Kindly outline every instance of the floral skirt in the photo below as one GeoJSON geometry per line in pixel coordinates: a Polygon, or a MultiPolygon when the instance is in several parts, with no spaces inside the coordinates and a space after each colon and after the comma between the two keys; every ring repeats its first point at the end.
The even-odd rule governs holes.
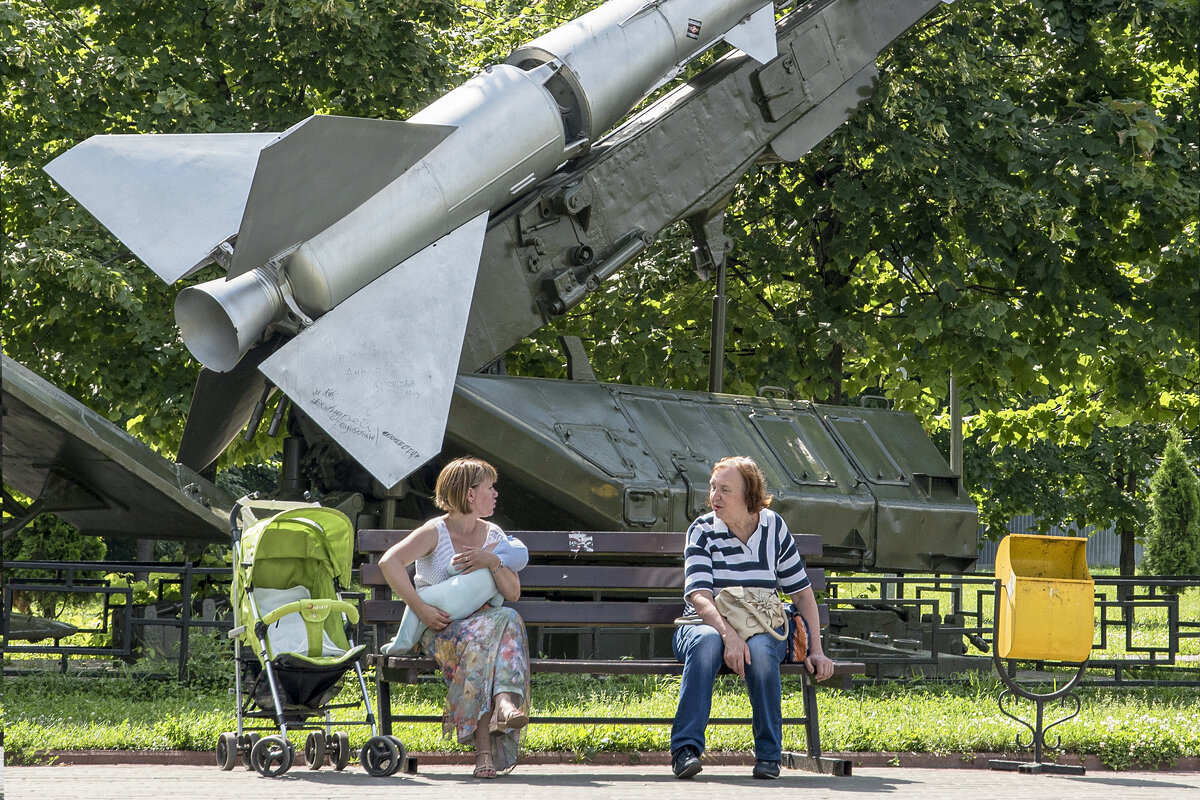
{"type": "MultiPolygon", "coordinates": [[[[527,639],[523,621],[513,609],[502,607],[483,611],[461,620],[454,621],[441,631],[426,630],[421,639],[421,649],[435,658],[441,668],[448,690],[443,717],[443,733],[448,739],[454,732],[460,744],[472,744],[478,720],[493,711],[493,698],[498,693],[511,692],[524,712],[528,713],[529,683],[529,661],[527,639]]],[[[495,768],[502,771],[512,768],[517,762],[521,730],[490,735],[495,768]]]]}

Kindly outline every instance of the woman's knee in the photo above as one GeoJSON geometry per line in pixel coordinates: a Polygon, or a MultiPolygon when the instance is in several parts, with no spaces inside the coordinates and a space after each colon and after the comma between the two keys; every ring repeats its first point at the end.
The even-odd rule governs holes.
{"type": "Polygon", "coordinates": [[[778,641],[764,633],[751,637],[748,643],[751,659],[751,667],[758,675],[768,675],[772,673],[778,673],[782,658],[778,641]]]}
{"type": "Polygon", "coordinates": [[[689,632],[683,652],[685,663],[692,663],[718,669],[723,661],[724,647],[720,634],[713,628],[698,628],[689,632]]]}

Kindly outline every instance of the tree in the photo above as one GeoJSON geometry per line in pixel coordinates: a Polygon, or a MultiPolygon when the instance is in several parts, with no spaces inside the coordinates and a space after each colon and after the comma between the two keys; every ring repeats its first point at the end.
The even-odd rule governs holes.
{"type": "MultiPolygon", "coordinates": [[[[4,541],[2,550],[4,561],[98,561],[104,558],[106,550],[105,542],[100,538],[82,535],[74,528],[51,514],[42,514],[35,518],[22,530],[20,535],[4,541]]],[[[58,618],[64,609],[89,602],[95,596],[80,592],[17,591],[13,597],[13,608],[19,613],[27,613],[35,607],[43,617],[58,618]]],[[[32,569],[6,570],[5,580],[11,582],[45,583],[57,574],[50,570],[32,569]]],[[[103,571],[82,571],[76,574],[77,580],[97,580],[103,577],[103,571]]]]}
{"type": "Polygon", "coordinates": [[[1151,493],[1151,512],[1143,563],[1143,573],[1150,575],[1168,576],[1200,574],[1200,480],[1190,466],[1183,450],[1183,440],[1177,431],[1172,431],[1167,441],[1161,464],[1150,481],[1151,493]]]}
{"type": "MultiPolygon", "coordinates": [[[[3,327],[5,352],[155,447],[174,454],[198,370],[176,333],[171,311],[179,285],[166,288],[41,171],[57,155],[95,133],[280,131],[314,113],[401,118],[445,87],[449,66],[432,35],[450,24],[456,14],[452,0],[261,0],[251,3],[240,0],[108,0],[101,4],[69,0],[13,0],[0,4],[0,31],[3,126],[3,171],[0,175],[5,230],[3,327]]],[[[242,446],[225,463],[263,454],[242,446]]],[[[219,276],[210,269],[193,278],[194,282],[219,276]]]]}

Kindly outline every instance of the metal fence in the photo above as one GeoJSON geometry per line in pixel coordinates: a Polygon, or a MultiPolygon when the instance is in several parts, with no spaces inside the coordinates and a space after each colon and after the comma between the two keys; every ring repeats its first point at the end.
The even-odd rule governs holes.
{"type": "Polygon", "coordinates": [[[190,635],[197,629],[228,630],[232,624],[218,613],[221,595],[227,596],[232,573],[229,567],[197,567],[189,563],[141,562],[74,562],[30,561],[2,563],[6,579],[16,570],[43,571],[51,573],[49,577],[6,581],[3,592],[3,618],[0,649],[6,654],[19,653],[57,657],[65,673],[69,656],[133,660],[153,653],[175,662],[179,681],[186,677],[190,635]],[[103,603],[96,627],[52,634],[18,633],[14,630],[14,601],[17,596],[58,593],[92,595],[103,603]],[[153,573],[157,577],[154,602],[137,603],[132,585],[136,577],[153,573]],[[103,645],[62,643],[74,640],[76,633],[99,634],[103,645]],[[173,602],[163,597],[171,585],[177,587],[179,600],[173,602]],[[85,577],[97,573],[124,578],[114,582],[110,577],[96,578],[85,577]],[[217,591],[197,591],[204,584],[217,591]],[[49,638],[54,644],[42,644],[49,638]]]}
{"type": "MultiPolygon", "coordinates": [[[[185,679],[190,635],[195,629],[226,630],[232,625],[219,597],[228,595],[229,567],[205,568],[157,562],[3,562],[5,573],[20,569],[53,571],[53,578],[6,583],[4,590],[3,651],[7,653],[41,654],[60,659],[65,672],[69,657],[130,660],[154,652],[176,662],[178,679],[185,679]],[[53,639],[52,645],[8,635],[16,592],[68,592],[93,594],[104,603],[99,627],[80,633],[99,633],[102,645],[74,644],[72,634],[53,639]],[[82,576],[94,572],[127,576],[151,572],[160,577],[157,602],[136,604],[128,581],[91,580],[82,576]],[[177,585],[179,600],[172,602],[161,598],[164,586],[177,585]],[[207,584],[206,591],[193,591],[207,584]]],[[[912,668],[926,663],[945,675],[955,656],[966,656],[966,642],[987,653],[992,635],[993,579],[982,575],[907,575],[829,576],[827,604],[832,615],[843,609],[876,614],[892,631],[867,630],[856,637],[840,636],[839,646],[856,645],[846,656],[867,662],[872,680],[889,680],[911,673],[912,668]]],[[[1175,591],[1200,589],[1200,575],[1180,578],[1095,578],[1097,619],[1093,676],[1103,669],[1105,680],[1119,684],[1200,685],[1200,663],[1196,659],[1200,620],[1182,617],[1175,591]],[[1163,635],[1151,643],[1137,638],[1138,628],[1152,615],[1163,635]]],[[[831,618],[831,635],[837,627],[831,618]]]]}

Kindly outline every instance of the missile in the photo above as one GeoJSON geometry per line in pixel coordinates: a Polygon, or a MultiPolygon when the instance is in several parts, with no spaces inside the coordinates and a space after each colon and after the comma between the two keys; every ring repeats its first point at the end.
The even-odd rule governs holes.
{"type": "Polygon", "coordinates": [[[175,302],[176,319],[184,344],[205,369],[231,372],[250,349],[279,332],[295,337],[261,361],[259,369],[387,487],[393,485],[439,451],[488,218],[533,188],[615,126],[636,104],[721,40],[763,63],[776,57],[774,3],[762,0],[613,0],[519,48],[502,64],[492,65],[403,122],[315,115],[280,133],[94,136],[51,162],[45,169],[166,282],[172,283],[215,261],[227,268],[226,277],[184,288],[175,302]]]}

